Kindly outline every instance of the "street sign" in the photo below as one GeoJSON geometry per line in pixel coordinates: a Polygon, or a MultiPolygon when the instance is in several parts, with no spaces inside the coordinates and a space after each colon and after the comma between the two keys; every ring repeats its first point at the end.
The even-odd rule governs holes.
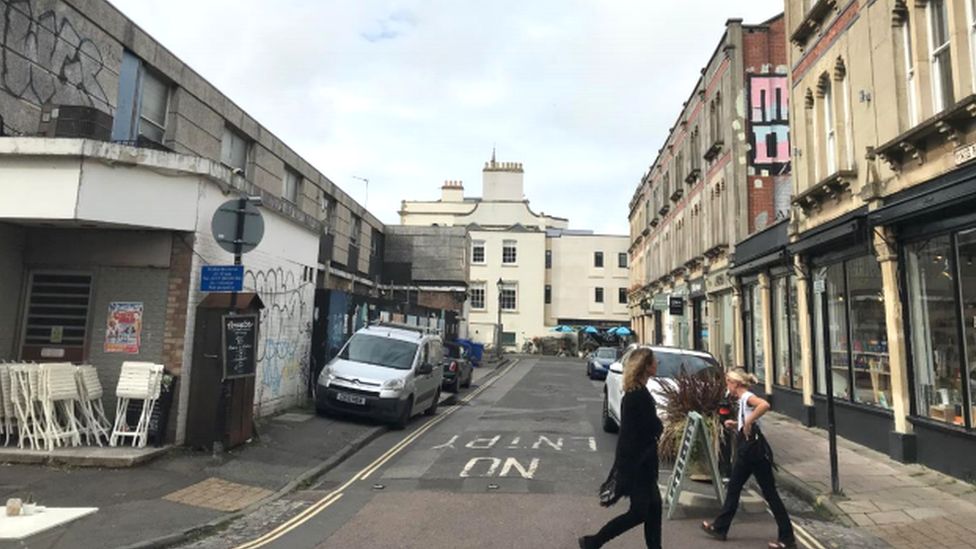
{"type": "Polygon", "coordinates": [[[695,448],[699,448],[697,455],[706,454],[713,486],[720,505],[724,504],[724,493],[720,474],[710,432],[704,424],[703,417],[698,413],[693,411],[688,414],[686,426],[677,458],[667,486],[664,503],[668,510],[667,517],[671,519],[676,508],[685,483],[687,468],[693,456],[696,455],[695,448]]]}
{"type": "Polygon", "coordinates": [[[222,325],[222,342],[224,379],[254,376],[256,371],[256,362],[258,315],[224,315],[222,325]]]}
{"type": "Polygon", "coordinates": [[[242,265],[206,265],[202,267],[201,276],[201,285],[200,290],[204,292],[240,292],[243,288],[244,269],[242,265]]]}
{"type": "Polygon", "coordinates": [[[670,315],[675,316],[684,316],[684,298],[672,296],[669,302],[669,309],[670,315]]]}
{"type": "Polygon", "coordinates": [[[250,201],[244,201],[243,211],[241,211],[241,199],[234,199],[226,202],[219,207],[213,215],[211,228],[214,238],[221,248],[231,253],[235,253],[235,239],[238,229],[238,214],[243,212],[243,224],[241,232],[241,253],[247,253],[256,248],[263,238],[264,230],[264,220],[257,206],[250,201]]]}

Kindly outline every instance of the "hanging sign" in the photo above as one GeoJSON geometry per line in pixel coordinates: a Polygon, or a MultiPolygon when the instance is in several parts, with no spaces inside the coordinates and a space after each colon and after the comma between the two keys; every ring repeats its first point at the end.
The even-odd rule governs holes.
{"type": "Polygon", "coordinates": [[[668,296],[663,294],[659,294],[654,296],[653,301],[653,310],[660,311],[667,310],[668,306],[668,296]]]}
{"type": "Polygon", "coordinates": [[[672,296],[669,302],[669,312],[671,316],[684,316],[684,298],[672,296]]]}
{"type": "Polygon", "coordinates": [[[106,324],[106,332],[103,349],[104,353],[117,353],[136,354],[140,353],[143,312],[143,302],[110,302],[106,324]]]}
{"type": "Polygon", "coordinates": [[[258,315],[226,315],[222,317],[222,340],[224,379],[230,379],[243,377],[254,376],[256,369],[256,355],[257,345],[258,315]]]}
{"type": "Polygon", "coordinates": [[[703,453],[707,457],[712,483],[720,505],[724,504],[724,493],[710,432],[705,426],[702,416],[696,412],[689,412],[678,455],[668,483],[664,501],[664,505],[667,509],[667,515],[670,520],[678,504],[680,495],[684,488],[689,463],[695,453],[695,447],[699,449],[699,456],[703,453]]]}

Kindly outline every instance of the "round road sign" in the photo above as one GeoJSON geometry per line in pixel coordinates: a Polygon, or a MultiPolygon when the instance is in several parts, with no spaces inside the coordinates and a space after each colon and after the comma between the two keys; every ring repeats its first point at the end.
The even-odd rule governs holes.
{"type": "Polygon", "coordinates": [[[252,202],[245,201],[243,211],[241,207],[241,200],[234,199],[226,202],[219,207],[214,214],[212,221],[212,232],[216,241],[221,248],[231,253],[235,253],[235,239],[238,229],[238,216],[243,214],[243,229],[241,233],[241,253],[247,253],[256,248],[263,238],[264,230],[264,222],[261,212],[252,202]]]}

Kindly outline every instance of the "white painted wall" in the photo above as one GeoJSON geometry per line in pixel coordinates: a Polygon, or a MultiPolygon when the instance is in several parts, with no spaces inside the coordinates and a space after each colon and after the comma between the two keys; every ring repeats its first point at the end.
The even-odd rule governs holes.
{"type": "Polygon", "coordinates": [[[497,282],[499,278],[518,284],[518,295],[517,312],[502,312],[503,331],[516,333],[516,344],[519,349],[524,341],[546,333],[544,314],[545,241],[545,232],[472,231],[471,241],[484,241],[486,245],[486,261],[483,265],[471,264],[470,285],[483,284],[486,290],[485,308],[481,310],[471,309],[469,313],[469,336],[481,343],[493,344],[494,328],[497,322],[498,302],[497,282]],[[502,248],[504,240],[515,240],[517,244],[517,265],[502,265],[502,248]]]}
{"type": "Polygon", "coordinates": [[[557,324],[557,318],[615,321],[625,326],[629,321],[627,303],[618,303],[618,289],[629,287],[629,269],[618,267],[618,253],[626,253],[629,246],[629,236],[589,235],[565,235],[548,240],[552,255],[553,267],[547,275],[553,290],[553,297],[547,321],[551,325],[557,324]],[[594,254],[602,250],[604,257],[604,268],[594,267],[594,254]],[[604,303],[598,304],[595,300],[595,290],[598,286],[604,288],[604,303]]]}

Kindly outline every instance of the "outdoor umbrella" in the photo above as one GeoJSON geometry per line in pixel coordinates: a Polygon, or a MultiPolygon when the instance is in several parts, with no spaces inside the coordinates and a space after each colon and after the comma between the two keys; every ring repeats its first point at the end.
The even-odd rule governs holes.
{"type": "Polygon", "coordinates": [[[554,332],[567,333],[573,332],[573,329],[571,327],[563,325],[559,325],[555,327],[550,330],[554,332]]]}
{"type": "Polygon", "coordinates": [[[629,328],[622,326],[613,329],[609,332],[618,336],[630,336],[634,334],[629,328]]]}
{"type": "Polygon", "coordinates": [[[592,326],[587,326],[581,330],[583,333],[592,334],[598,334],[599,330],[596,328],[592,326]]]}

